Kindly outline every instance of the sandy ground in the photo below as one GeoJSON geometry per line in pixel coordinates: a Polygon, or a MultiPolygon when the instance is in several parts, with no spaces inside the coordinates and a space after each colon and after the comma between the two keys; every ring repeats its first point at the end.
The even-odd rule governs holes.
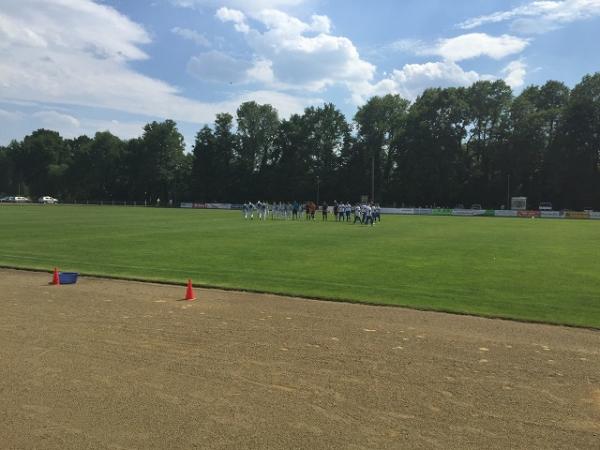
{"type": "Polygon", "coordinates": [[[216,448],[457,448],[586,448],[600,448],[600,332],[391,308],[304,300],[274,296],[196,289],[198,301],[183,302],[184,287],[84,278],[74,286],[49,286],[50,275],[0,269],[0,448],[108,448],[167,449],[216,448]]]}

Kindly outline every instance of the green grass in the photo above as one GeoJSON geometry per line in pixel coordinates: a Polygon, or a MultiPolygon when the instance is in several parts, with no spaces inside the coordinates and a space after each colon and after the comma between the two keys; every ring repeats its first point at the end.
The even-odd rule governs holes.
{"type": "Polygon", "coordinates": [[[49,270],[54,266],[83,273],[183,283],[190,277],[196,284],[323,298],[407,306],[411,307],[600,328],[600,222],[589,221],[482,218],[385,216],[374,228],[339,223],[264,221],[245,222],[237,212],[143,208],[67,206],[0,206],[0,265],[49,270]]]}

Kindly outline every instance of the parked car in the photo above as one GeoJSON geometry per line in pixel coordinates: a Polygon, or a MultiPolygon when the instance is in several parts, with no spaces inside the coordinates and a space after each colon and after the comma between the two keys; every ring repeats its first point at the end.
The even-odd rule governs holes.
{"type": "Polygon", "coordinates": [[[482,208],[481,204],[472,204],[471,207],[472,210],[482,210],[482,208]]]}
{"type": "Polygon", "coordinates": [[[4,197],[0,197],[0,203],[4,202],[8,202],[12,201],[9,199],[12,197],[8,196],[2,196],[4,197]]]}
{"type": "Polygon", "coordinates": [[[43,196],[38,199],[39,204],[40,203],[49,204],[54,204],[58,203],[58,199],[54,198],[50,196],[43,196]]]}
{"type": "Polygon", "coordinates": [[[552,211],[553,209],[552,203],[548,202],[541,202],[538,209],[541,211],[552,211]]]}
{"type": "Polygon", "coordinates": [[[14,198],[14,202],[19,203],[24,203],[32,201],[27,197],[21,196],[15,196],[14,198]]]}

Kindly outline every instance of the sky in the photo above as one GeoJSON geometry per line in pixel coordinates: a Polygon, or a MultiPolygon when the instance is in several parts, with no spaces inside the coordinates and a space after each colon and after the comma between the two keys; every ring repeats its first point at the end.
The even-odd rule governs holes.
{"type": "Polygon", "coordinates": [[[369,1],[325,0],[0,0],[0,146],[21,138],[39,128],[54,129],[67,138],[108,130],[124,139],[141,136],[144,124],[154,120],[175,119],[189,150],[200,127],[213,122],[217,112],[233,113],[243,101],[273,104],[282,119],[328,101],[334,103],[351,121],[358,107],[375,95],[398,94],[412,101],[427,87],[467,86],[478,80],[504,79],[517,95],[524,87],[554,79],[573,87],[585,74],[600,71],[600,0],[373,0],[369,1]]]}

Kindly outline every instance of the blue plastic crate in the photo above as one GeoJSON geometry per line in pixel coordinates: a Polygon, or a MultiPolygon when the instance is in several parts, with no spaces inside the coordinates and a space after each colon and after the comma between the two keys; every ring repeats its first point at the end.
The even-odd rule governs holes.
{"type": "Polygon", "coordinates": [[[59,276],[60,284],[73,284],[77,283],[78,273],[74,272],[59,272],[59,276]]]}

